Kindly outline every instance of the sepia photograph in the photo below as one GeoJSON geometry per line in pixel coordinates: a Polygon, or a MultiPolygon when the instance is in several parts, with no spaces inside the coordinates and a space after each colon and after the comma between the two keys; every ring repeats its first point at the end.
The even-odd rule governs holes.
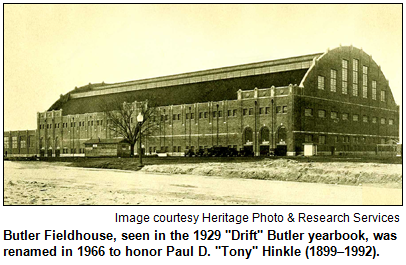
{"type": "Polygon", "coordinates": [[[3,205],[297,205],[403,205],[402,196],[402,73],[402,4],[268,4],[264,5],[164,4],[124,5],[87,4],[4,4],[3,159],[3,205]]]}

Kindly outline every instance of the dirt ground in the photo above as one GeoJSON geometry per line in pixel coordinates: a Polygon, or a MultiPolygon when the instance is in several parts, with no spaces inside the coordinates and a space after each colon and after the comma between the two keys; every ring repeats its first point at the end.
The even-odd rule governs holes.
{"type": "Polygon", "coordinates": [[[207,176],[184,174],[167,174],[147,173],[147,167],[141,171],[129,171],[105,169],[95,169],[68,167],[66,163],[28,162],[13,162],[5,161],[4,166],[4,205],[138,205],[280,205],[302,205],[311,204],[324,205],[401,204],[402,189],[384,188],[369,186],[359,186],[306,183],[211,176],[207,176]]]}

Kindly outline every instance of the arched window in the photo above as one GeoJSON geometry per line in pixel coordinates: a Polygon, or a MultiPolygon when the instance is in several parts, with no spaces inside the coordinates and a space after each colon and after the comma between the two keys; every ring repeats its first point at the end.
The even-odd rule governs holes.
{"type": "Polygon", "coordinates": [[[253,130],[249,127],[247,127],[244,131],[244,144],[250,143],[251,142],[252,144],[253,140],[253,130]]]}
{"type": "Polygon", "coordinates": [[[260,133],[260,143],[268,142],[269,144],[269,138],[270,132],[268,128],[269,127],[262,127],[260,133]]]}
{"type": "Polygon", "coordinates": [[[287,138],[286,128],[283,126],[282,126],[278,129],[277,134],[277,143],[286,143],[286,136],[287,138]]]}

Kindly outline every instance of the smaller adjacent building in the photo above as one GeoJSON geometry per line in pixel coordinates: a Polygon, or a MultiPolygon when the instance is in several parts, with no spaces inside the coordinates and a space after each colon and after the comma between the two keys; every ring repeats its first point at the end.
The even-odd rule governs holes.
{"type": "Polygon", "coordinates": [[[101,157],[105,156],[130,157],[130,144],[124,139],[103,139],[97,138],[99,139],[90,139],[84,143],[85,147],[85,157],[101,157]]]}
{"type": "Polygon", "coordinates": [[[4,146],[3,153],[4,157],[29,157],[37,155],[38,151],[36,137],[36,130],[26,130],[22,131],[4,131],[4,146]]]}

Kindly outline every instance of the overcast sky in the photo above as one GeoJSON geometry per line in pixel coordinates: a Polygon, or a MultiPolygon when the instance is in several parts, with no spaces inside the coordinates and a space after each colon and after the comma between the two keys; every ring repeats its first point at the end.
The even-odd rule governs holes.
{"type": "Polygon", "coordinates": [[[389,82],[397,104],[402,105],[402,5],[4,5],[4,130],[36,129],[36,113],[46,111],[60,96],[79,86],[101,82],[112,83],[220,67],[322,52],[343,45],[352,45],[362,49],[378,63],[389,82]]]}

